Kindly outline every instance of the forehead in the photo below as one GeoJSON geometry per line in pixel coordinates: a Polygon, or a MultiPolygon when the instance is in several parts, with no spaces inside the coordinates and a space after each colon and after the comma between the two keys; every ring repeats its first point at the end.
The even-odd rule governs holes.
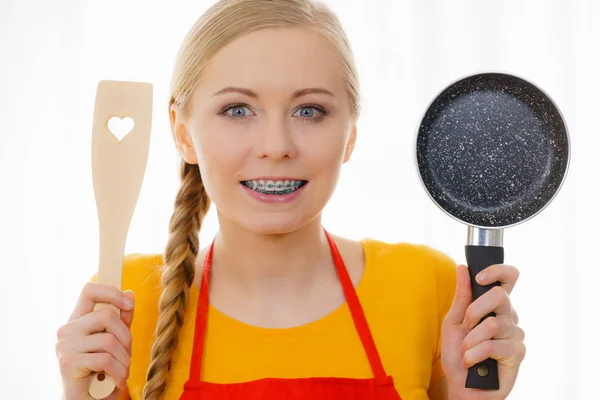
{"type": "Polygon", "coordinates": [[[297,28],[278,28],[274,29],[262,29],[245,35],[228,44],[210,59],[199,82],[199,90],[215,92],[225,86],[240,86],[259,91],[263,88],[270,88],[280,91],[293,91],[302,87],[323,86],[334,92],[340,92],[344,89],[339,56],[324,36],[310,30],[297,28]]]}

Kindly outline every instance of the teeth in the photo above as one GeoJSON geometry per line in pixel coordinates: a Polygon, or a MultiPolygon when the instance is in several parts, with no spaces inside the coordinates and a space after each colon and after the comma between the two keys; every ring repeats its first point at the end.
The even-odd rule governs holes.
{"type": "Polygon", "coordinates": [[[271,180],[251,180],[249,181],[243,181],[242,183],[249,188],[255,191],[266,194],[285,194],[293,192],[297,190],[307,182],[300,180],[279,180],[275,181],[271,180]]]}

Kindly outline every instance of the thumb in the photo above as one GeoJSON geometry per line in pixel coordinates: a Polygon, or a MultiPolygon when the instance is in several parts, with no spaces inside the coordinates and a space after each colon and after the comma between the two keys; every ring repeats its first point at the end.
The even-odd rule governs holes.
{"type": "Polygon", "coordinates": [[[457,274],[455,294],[453,302],[451,307],[447,314],[446,318],[447,322],[453,325],[456,324],[462,325],[467,309],[472,302],[472,297],[471,286],[468,268],[464,265],[459,265],[457,268],[457,274]]]}

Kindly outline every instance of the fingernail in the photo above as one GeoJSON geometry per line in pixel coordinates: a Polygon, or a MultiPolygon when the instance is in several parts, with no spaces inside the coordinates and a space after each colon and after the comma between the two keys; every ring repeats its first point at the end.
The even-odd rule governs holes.
{"type": "Polygon", "coordinates": [[[484,272],[480,272],[477,276],[476,278],[479,283],[485,283],[487,279],[487,274],[484,272]]]}
{"type": "MultiPolygon", "coordinates": [[[[134,305],[134,300],[126,295],[125,294],[123,301],[125,308],[128,310],[132,309],[134,305]]],[[[133,292],[129,290],[125,291],[128,292],[132,294],[133,296],[133,292]]]]}

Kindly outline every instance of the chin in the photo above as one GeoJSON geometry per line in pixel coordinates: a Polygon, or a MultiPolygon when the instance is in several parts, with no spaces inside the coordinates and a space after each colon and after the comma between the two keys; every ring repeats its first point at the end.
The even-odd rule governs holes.
{"type": "Polygon", "coordinates": [[[254,216],[254,218],[246,218],[242,221],[238,221],[238,224],[246,230],[255,234],[266,235],[280,235],[293,232],[301,228],[305,225],[310,222],[311,219],[301,218],[297,215],[293,215],[290,212],[288,215],[272,216],[265,218],[258,215],[254,216]]]}

